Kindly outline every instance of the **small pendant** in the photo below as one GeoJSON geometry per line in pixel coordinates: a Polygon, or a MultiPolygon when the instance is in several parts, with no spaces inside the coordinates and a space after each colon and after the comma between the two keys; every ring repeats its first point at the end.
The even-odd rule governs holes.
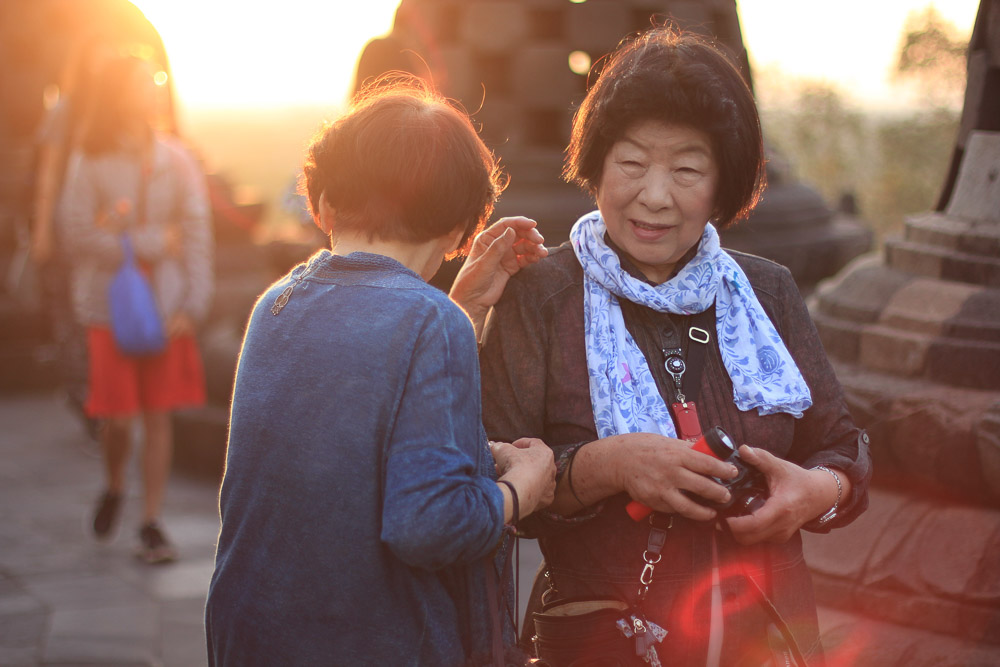
{"type": "Polygon", "coordinates": [[[271,310],[272,315],[278,315],[288,302],[294,288],[295,284],[293,284],[286,287],[276,299],[270,310],[271,310]]]}

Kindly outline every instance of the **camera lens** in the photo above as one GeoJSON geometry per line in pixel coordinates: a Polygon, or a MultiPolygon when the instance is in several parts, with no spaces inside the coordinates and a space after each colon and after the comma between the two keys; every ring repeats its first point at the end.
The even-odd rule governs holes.
{"type": "Polygon", "coordinates": [[[731,457],[735,452],[736,448],[730,436],[720,427],[714,427],[706,432],[704,436],[706,442],[714,455],[721,460],[725,461],[731,457]]]}

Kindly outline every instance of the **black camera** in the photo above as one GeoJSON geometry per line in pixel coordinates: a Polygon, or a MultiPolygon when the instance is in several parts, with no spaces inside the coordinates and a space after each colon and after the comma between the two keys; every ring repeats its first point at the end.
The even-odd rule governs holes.
{"type": "Polygon", "coordinates": [[[686,491],[685,494],[698,503],[717,510],[719,518],[742,516],[750,514],[762,507],[769,495],[767,481],[762,473],[742,460],[735,445],[729,435],[719,427],[712,427],[694,444],[693,449],[709,455],[735,466],[738,472],[737,476],[730,479],[710,478],[730,491],[730,500],[725,503],[717,503],[686,491]]]}

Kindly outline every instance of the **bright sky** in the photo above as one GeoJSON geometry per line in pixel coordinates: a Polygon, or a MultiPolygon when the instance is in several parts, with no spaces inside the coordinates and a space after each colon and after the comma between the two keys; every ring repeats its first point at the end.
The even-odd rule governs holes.
{"type": "MultiPolygon", "coordinates": [[[[398,0],[287,0],[255,6],[243,0],[133,0],[157,28],[164,40],[173,71],[174,84],[182,105],[187,108],[233,107],[342,106],[351,84],[357,54],[369,38],[388,32],[398,0]]],[[[755,68],[777,69],[796,78],[821,79],[834,84],[861,104],[884,106],[892,98],[887,82],[906,15],[932,4],[967,37],[971,32],[979,0],[839,0],[835,3],[819,3],[806,0],[740,0],[738,4],[744,39],[755,68]]]]}

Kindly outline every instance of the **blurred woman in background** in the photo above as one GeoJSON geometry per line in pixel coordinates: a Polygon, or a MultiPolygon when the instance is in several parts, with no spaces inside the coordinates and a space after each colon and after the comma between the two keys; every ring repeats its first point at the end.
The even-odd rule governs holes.
{"type": "Polygon", "coordinates": [[[125,489],[131,425],[135,416],[141,415],[145,433],[142,462],[143,496],[139,556],[148,563],[170,562],[176,555],[158,522],[172,458],[171,411],[204,403],[204,377],[195,335],[195,325],[207,315],[213,292],[213,242],[206,186],[199,165],[177,138],[157,132],[154,125],[162,99],[149,62],[133,56],[110,59],[97,78],[92,111],[82,135],[80,149],[71,156],[59,220],[72,272],[72,293],[75,315],[87,330],[90,379],[86,409],[90,416],[104,420],[101,436],[107,482],[94,514],[93,531],[98,538],[108,537],[118,518],[125,489]],[[117,346],[109,327],[108,285],[123,260],[122,240],[127,238],[152,284],[167,339],[166,348],[157,354],[141,357],[127,356],[117,346]]]}

